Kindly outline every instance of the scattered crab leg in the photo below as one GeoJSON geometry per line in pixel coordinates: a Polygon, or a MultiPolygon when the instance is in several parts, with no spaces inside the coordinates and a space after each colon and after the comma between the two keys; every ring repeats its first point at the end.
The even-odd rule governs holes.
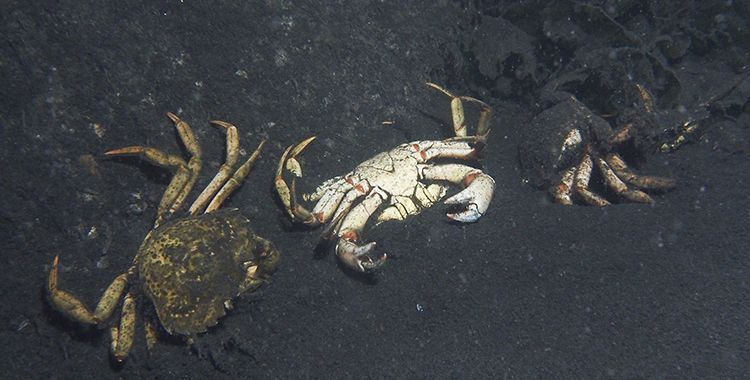
{"type": "Polygon", "coordinates": [[[240,186],[253,168],[263,149],[267,141],[268,140],[263,139],[256,149],[244,164],[240,166],[230,178],[224,184],[210,203],[206,209],[206,213],[212,212],[220,208],[222,204],[232,193],[235,190],[240,186]]]}
{"type": "Polygon", "coordinates": [[[639,175],[630,170],[620,155],[616,153],[612,153],[606,156],[606,161],[617,175],[625,181],[642,189],[647,189],[668,190],[673,188],[677,185],[673,179],[664,177],[639,175]]]}
{"type": "Polygon", "coordinates": [[[190,215],[197,215],[208,203],[230,177],[232,171],[238,160],[239,154],[239,138],[237,128],[233,125],[223,121],[216,120],[209,122],[215,125],[223,127],[226,133],[226,155],[225,162],[220,168],[212,180],[196,199],[190,207],[190,215]]]}
{"type": "Polygon", "coordinates": [[[88,324],[96,324],[106,320],[111,316],[119,301],[127,284],[127,273],[120,274],[108,287],[103,294],[93,314],[85,305],[85,304],[72,294],[58,288],[58,278],[59,256],[56,256],[49,274],[48,281],[48,292],[51,303],[57,310],[77,321],[88,324]]]}
{"type": "Polygon", "coordinates": [[[372,258],[369,254],[374,250],[376,243],[372,242],[362,245],[358,245],[360,234],[369,218],[387,198],[389,195],[378,188],[373,188],[363,201],[356,205],[351,210],[343,219],[338,233],[339,239],[336,246],[336,251],[337,255],[343,264],[352,269],[361,272],[370,272],[382,266],[387,258],[386,254],[376,259],[372,258]]]}
{"type": "Polygon", "coordinates": [[[185,147],[191,155],[191,157],[187,164],[189,175],[188,179],[184,185],[179,191],[173,203],[169,209],[169,213],[172,214],[179,210],[196,183],[202,167],[202,150],[192,130],[188,124],[173,113],[167,113],[167,116],[172,120],[185,147]]]}
{"type": "Polygon", "coordinates": [[[458,204],[462,205],[466,208],[460,212],[446,214],[449,218],[461,222],[468,223],[477,221],[487,210],[491,201],[494,192],[495,182],[491,177],[480,170],[466,165],[458,164],[443,164],[441,165],[427,165],[422,167],[420,171],[423,178],[430,180],[446,181],[457,184],[462,184],[465,188],[461,191],[445,200],[444,203],[449,204],[458,204]]]}

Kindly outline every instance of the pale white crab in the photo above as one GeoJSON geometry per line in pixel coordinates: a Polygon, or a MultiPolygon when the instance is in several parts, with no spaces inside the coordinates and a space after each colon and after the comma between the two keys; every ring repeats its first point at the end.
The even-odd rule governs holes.
{"type": "Polygon", "coordinates": [[[457,163],[433,163],[433,159],[476,160],[484,147],[489,128],[491,108],[480,100],[466,96],[456,96],[436,84],[426,83],[452,98],[451,106],[455,136],[445,140],[414,141],[400,145],[388,151],[380,153],[360,164],[347,174],[335,177],[324,182],[311,194],[303,196],[306,201],[318,201],[311,212],[298,203],[295,194],[295,177],[301,177],[301,167],[297,158],[316,137],[311,137],[287,148],[279,163],[274,186],[290,217],[309,226],[327,225],[323,236],[337,238],[336,253],[343,264],[356,271],[369,272],[383,265],[386,259],[386,253],[376,259],[370,255],[377,243],[360,244],[360,235],[371,215],[382,209],[376,223],[391,220],[402,220],[431,206],[444,196],[448,187],[443,181],[464,186],[463,190],[443,202],[465,206],[461,211],[446,214],[450,218],[463,223],[475,222],[486,212],[493,195],[495,183],[491,177],[475,167],[457,163]],[[481,108],[476,134],[468,137],[465,121],[462,100],[478,104],[481,108]],[[283,177],[285,169],[295,174],[289,186],[283,177]]]}

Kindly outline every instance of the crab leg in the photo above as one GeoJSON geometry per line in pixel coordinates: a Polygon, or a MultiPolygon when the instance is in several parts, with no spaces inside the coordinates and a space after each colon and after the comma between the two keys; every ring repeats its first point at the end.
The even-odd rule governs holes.
{"type": "Polygon", "coordinates": [[[154,225],[159,225],[162,220],[167,216],[171,205],[175,202],[181,190],[190,181],[190,172],[187,165],[183,159],[178,156],[167,154],[157,149],[148,147],[136,146],[133,146],[105,152],[105,156],[140,156],[155,165],[162,167],[174,169],[175,173],[172,180],[165,191],[161,199],[157,212],[157,219],[154,225]]]}
{"type": "Polygon", "coordinates": [[[124,361],[132,348],[135,332],[135,326],[137,310],[136,309],[136,298],[135,294],[129,292],[125,297],[123,303],[121,317],[119,327],[114,326],[110,328],[111,344],[111,351],[113,355],[118,362],[124,361]]]}
{"type": "Polygon", "coordinates": [[[239,167],[231,177],[223,185],[206,209],[206,213],[214,211],[220,208],[222,204],[232,193],[235,190],[239,187],[250,173],[266,143],[265,139],[261,141],[261,142],[245,163],[239,167]]]}
{"type": "Polygon", "coordinates": [[[647,176],[639,175],[630,170],[620,155],[616,153],[612,153],[606,156],[606,161],[618,176],[627,182],[642,189],[649,189],[668,190],[674,188],[676,185],[674,180],[670,178],[653,176],[647,176]]]}
{"type": "Polygon", "coordinates": [[[312,200],[318,199],[319,200],[313,208],[312,215],[321,223],[325,223],[329,221],[339,207],[346,195],[353,187],[341,177],[337,177],[336,181],[328,185],[324,190],[316,191],[317,194],[313,194],[310,196],[304,196],[305,199],[312,200]]]}
{"type": "Polygon", "coordinates": [[[595,162],[602,174],[606,185],[613,190],[619,195],[628,200],[641,203],[651,203],[653,202],[652,198],[642,191],[629,189],[626,184],[622,181],[602,158],[596,157],[595,162]]]}
{"type": "Polygon", "coordinates": [[[127,284],[127,273],[121,274],[108,286],[97,305],[96,310],[92,313],[85,305],[85,304],[72,294],[58,288],[58,276],[59,256],[56,256],[48,277],[48,284],[47,289],[51,303],[55,309],[72,319],[79,322],[89,324],[97,324],[108,319],[112,314],[118,303],[127,284]]]}
{"type": "Polygon", "coordinates": [[[370,254],[375,248],[376,243],[372,242],[362,245],[358,245],[360,234],[369,218],[387,198],[388,194],[376,187],[366,196],[364,200],[352,208],[350,212],[344,216],[338,233],[339,239],[336,245],[336,251],[337,255],[343,264],[352,269],[361,272],[370,272],[382,266],[387,258],[386,253],[376,259],[372,258],[370,254]]]}
{"type": "Polygon", "coordinates": [[[188,169],[190,174],[185,184],[180,190],[174,202],[169,209],[169,213],[172,214],[179,210],[195,184],[202,168],[202,150],[189,125],[173,113],[167,113],[167,116],[172,120],[185,147],[191,155],[191,157],[187,164],[188,169]]]}
{"type": "Polygon", "coordinates": [[[294,178],[291,187],[284,181],[283,175],[285,170],[292,172],[295,177],[302,177],[301,167],[296,159],[317,136],[312,136],[295,145],[289,146],[284,152],[277,168],[275,183],[275,189],[289,216],[294,220],[302,220],[304,224],[313,225],[317,225],[319,221],[307,210],[296,202],[296,195],[294,191],[294,178]]]}
{"type": "Polygon", "coordinates": [[[613,134],[611,138],[609,138],[609,143],[615,145],[620,144],[633,138],[634,134],[636,133],[635,129],[632,123],[627,123],[617,129],[613,134]]]}
{"type": "Polygon", "coordinates": [[[587,147],[584,155],[576,170],[576,174],[574,182],[574,188],[576,193],[587,203],[594,206],[602,207],[611,204],[607,200],[590,191],[588,187],[593,168],[593,162],[591,156],[590,149],[587,147]]]}
{"type": "Polygon", "coordinates": [[[491,177],[480,170],[466,165],[458,164],[443,164],[441,165],[430,165],[422,166],[420,171],[423,178],[430,180],[447,181],[457,184],[462,184],[465,188],[458,193],[445,200],[444,203],[449,204],[457,204],[464,205],[465,209],[460,212],[447,214],[448,217],[457,221],[467,223],[477,221],[487,210],[492,198],[494,191],[495,182],[491,177]]]}
{"type": "Polygon", "coordinates": [[[346,192],[343,198],[335,210],[332,216],[328,216],[327,224],[321,234],[321,239],[328,239],[333,235],[337,235],[343,218],[347,215],[352,208],[356,200],[366,195],[369,190],[369,184],[366,189],[362,188],[352,188],[346,192]]]}
{"type": "Polygon", "coordinates": [[[576,175],[577,168],[574,165],[567,170],[564,173],[561,180],[557,186],[552,189],[553,197],[557,203],[564,205],[573,205],[572,196],[573,185],[576,175]]]}
{"type": "Polygon", "coordinates": [[[193,203],[190,208],[190,215],[197,215],[208,203],[227,180],[230,176],[233,168],[237,163],[239,155],[239,138],[237,128],[232,124],[216,120],[209,123],[225,128],[226,134],[226,159],[215,176],[193,203]]]}
{"type": "Polygon", "coordinates": [[[154,225],[158,226],[168,215],[178,210],[197,179],[202,164],[200,147],[189,126],[172,113],[166,114],[173,120],[183,143],[193,156],[187,164],[180,156],[165,153],[155,148],[140,146],[132,146],[105,152],[105,156],[139,156],[158,166],[175,170],[173,178],[164,193],[158,207],[157,218],[154,225]]]}
{"type": "Polygon", "coordinates": [[[239,288],[238,294],[244,293],[245,291],[257,288],[264,283],[267,279],[277,268],[280,258],[279,252],[270,241],[258,237],[257,243],[261,245],[262,247],[261,251],[265,253],[265,256],[261,257],[257,263],[253,262],[246,268],[246,276],[239,288]]]}
{"type": "Polygon", "coordinates": [[[478,99],[467,96],[457,96],[440,86],[427,81],[426,85],[439,91],[451,98],[451,109],[454,131],[457,137],[467,137],[467,127],[465,120],[464,110],[462,100],[476,103],[481,106],[480,115],[475,136],[480,140],[484,141],[490,129],[489,124],[492,114],[492,110],[490,106],[478,99]]]}
{"type": "Polygon", "coordinates": [[[477,157],[478,153],[477,147],[465,141],[457,140],[445,140],[443,141],[417,141],[410,143],[413,150],[419,154],[418,163],[425,163],[436,158],[448,158],[465,160],[469,159],[473,159],[477,157]]]}

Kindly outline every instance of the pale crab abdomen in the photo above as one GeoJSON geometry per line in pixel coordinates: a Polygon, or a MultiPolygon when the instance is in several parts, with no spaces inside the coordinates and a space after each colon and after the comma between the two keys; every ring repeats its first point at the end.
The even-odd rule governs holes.
{"type": "Polygon", "coordinates": [[[409,149],[407,144],[403,144],[390,151],[380,153],[358,165],[350,174],[357,183],[366,181],[370,188],[377,187],[392,196],[405,196],[410,195],[419,184],[419,179],[418,162],[409,149]]]}

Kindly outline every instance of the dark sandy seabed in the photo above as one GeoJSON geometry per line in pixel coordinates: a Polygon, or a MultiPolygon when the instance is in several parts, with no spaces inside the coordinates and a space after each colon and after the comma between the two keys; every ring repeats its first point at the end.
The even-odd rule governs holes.
{"type": "MultiPolygon", "coordinates": [[[[265,2],[168,1],[150,5],[126,5],[121,2],[4,2],[0,9],[0,138],[1,186],[0,369],[3,378],[199,378],[214,376],[265,378],[328,377],[536,378],[540,377],[687,378],[743,377],[750,369],[749,141],[750,3],[739,1],[557,1],[486,2],[480,1],[394,2],[265,2]],[[283,265],[263,290],[240,298],[232,312],[190,347],[168,338],[149,353],[141,330],[124,366],[111,363],[107,331],[68,322],[45,303],[44,283],[54,255],[62,255],[62,286],[93,305],[109,282],[126,268],[153,222],[156,205],[171,175],[138,160],[105,160],[102,152],[136,143],[181,152],[167,111],[176,112],[191,124],[204,150],[204,171],[196,189],[205,185],[223,161],[224,135],[206,122],[218,118],[236,124],[247,152],[266,136],[270,142],[250,180],[227,202],[251,218],[258,233],[273,240],[283,253],[283,265]],[[290,227],[272,196],[273,170],[285,146],[310,135],[320,138],[304,155],[305,177],[299,186],[308,191],[323,180],[345,172],[373,154],[410,140],[443,138],[450,135],[449,99],[423,85],[428,80],[488,102],[496,111],[482,167],[498,182],[489,212],[477,224],[449,224],[442,204],[402,223],[388,223],[364,231],[391,259],[375,276],[356,276],[342,270],[331,252],[314,252],[319,232],[290,227]],[[659,153],[654,145],[634,146],[638,172],[673,177],[679,185],[673,191],[654,194],[654,205],[617,202],[606,208],[554,205],[547,192],[526,181],[518,146],[544,137],[524,133],[532,118],[551,105],[549,87],[575,95],[595,113],[612,116],[634,107],[625,100],[636,83],[650,89],[661,111],[703,110],[699,134],[671,154],[659,153]]],[[[469,120],[476,120],[476,108],[469,107],[469,120]]]]}

